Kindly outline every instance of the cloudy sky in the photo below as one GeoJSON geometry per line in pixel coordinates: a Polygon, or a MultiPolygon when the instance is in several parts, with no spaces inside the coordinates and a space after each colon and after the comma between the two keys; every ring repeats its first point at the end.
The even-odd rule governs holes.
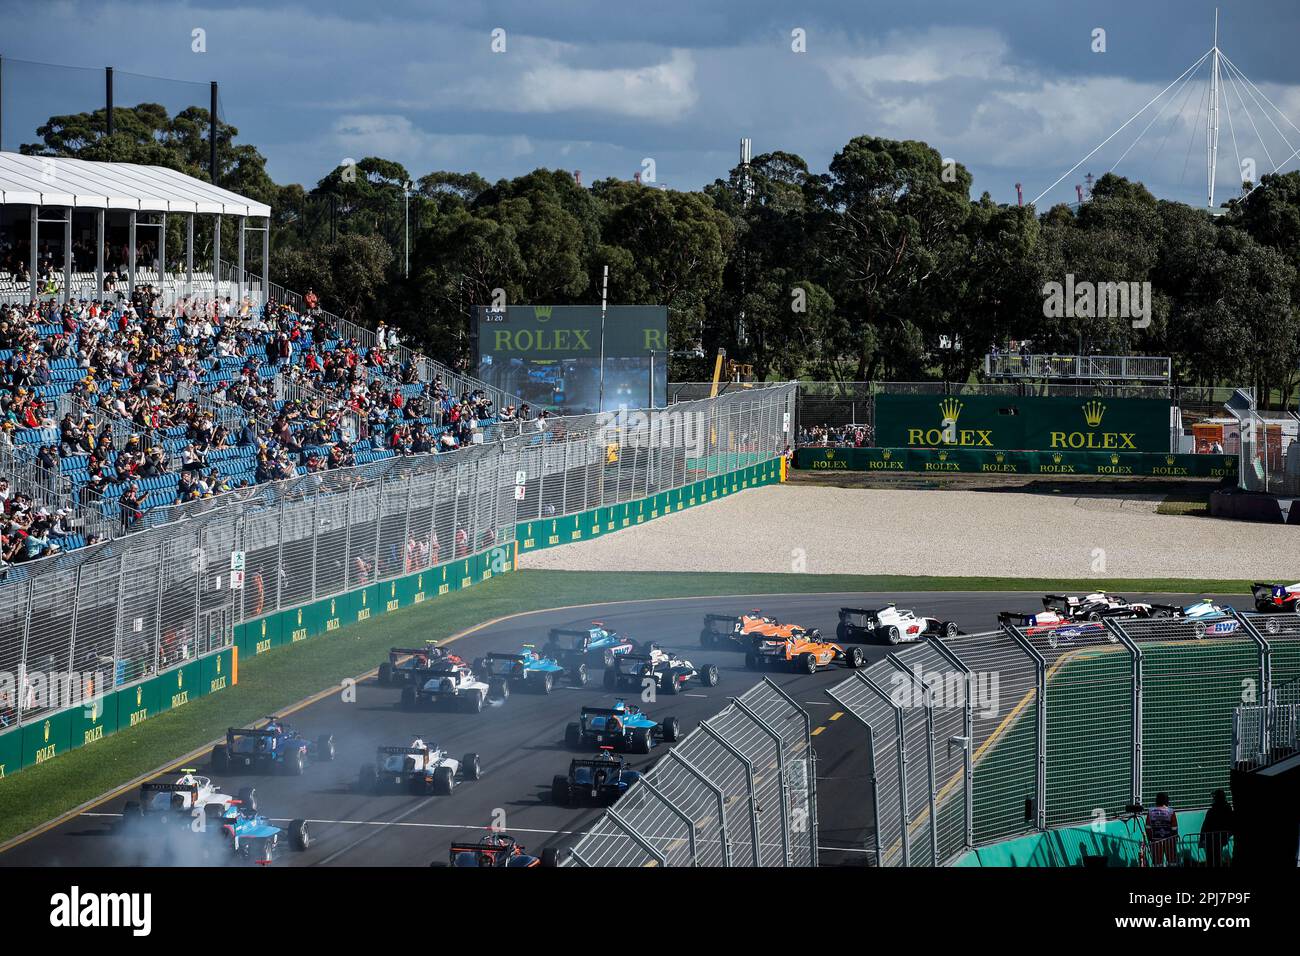
{"type": "MultiPolygon", "coordinates": [[[[435,169],[474,170],[493,180],[542,166],[581,171],[584,183],[608,176],[629,178],[651,159],[656,180],[673,188],[696,188],[726,174],[735,161],[740,137],[752,137],[755,155],[776,148],[801,154],[819,172],[848,139],[863,134],[922,140],[971,169],[976,190],[1013,203],[1019,181],[1029,202],[1179,77],[1211,47],[1215,0],[1093,0],[1087,4],[1044,0],[914,0],[904,3],[869,0],[499,0],[301,0],[211,0],[197,3],[0,0],[4,149],[34,140],[34,127],[50,115],[102,105],[104,65],[116,68],[118,105],[153,99],[174,109],[207,99],[206,81],[220,82],[222,115],[267,156],[274,179],[311,185],[344,159],[375,155],[401,161],[415,177],[435,169]],[[55,70],[16,60],[81,67],[55,70]]],[[[1300,11],[1294,0],[1221,0],[1220,47],[1254,86],[1223,70],[1218,199],[1233,193],[1239,162],[1253,162],[1259,173],[1299,168],[1300,120],[1300,70],[1293,51],[1300,11]]],[[[1160,196],[1205,204],[1208,59],[1045,196],[1042,202],[1074,200],[1074,185],[1110,169],[1144,181],[1160,196]]]]}

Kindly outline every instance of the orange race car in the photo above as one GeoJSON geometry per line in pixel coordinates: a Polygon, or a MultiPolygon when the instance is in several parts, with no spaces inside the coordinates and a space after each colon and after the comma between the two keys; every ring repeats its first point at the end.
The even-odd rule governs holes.
{"type": "Polygon", "coordinates": [[[806,630],[795,627],[795,633],[771,635],[757,634],[753,636],[751,649],[746,653],[746,666],[753,671],[772,666],[783,665],[798,672],[813,674],[819,669],[836,664],[853,669],[861,667],[864,662],[862,647],[855,645],[845,647],[835,643],[822,640],[818,629],[806,630]]]}
{"type": "Polygon", "coordinates": [[[750,647],[755,636],[784,637],[803,632],[803,628],[796,625],[780,624],[776,618],[762,615],[757,609],[739,616],[718,614],[705,614],[704,625],[700,635],[701,647],[719,649],[726,648],[741,649],[750,647]]]}

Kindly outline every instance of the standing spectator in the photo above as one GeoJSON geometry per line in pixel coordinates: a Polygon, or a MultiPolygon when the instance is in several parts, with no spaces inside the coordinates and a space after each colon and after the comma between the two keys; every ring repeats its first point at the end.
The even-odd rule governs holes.
{"type": "Polygon", "coordinates": [[[132,482],[119,499],[122,528],[123,532],[129,531],[143,516],[143,501],[138,483],[132,482]]]}
{"type": "Polygon", "coordinates": [[[1147,821],[1147,838],[1152,854],[1152,866],[1166,866],[1176,861],[1176,846],[1178,835],[1178,824],[1176,812],[1170,805],[1169,795],[1163,791],[1156,794],[1155,805],[1148,810],[1147,821]]]}
{"type": "Polygon", "coordinates": [[[1235,813],[1223,789],[1216,789],[1213,794],[1211,807],[1207,810],[1202,824],[1199,842],[1206,855],[1206,863],[1210,866],[1224,866],[1228,864],[1229,850],[1228,843],[1234,834],[1235,826],[1235,813]]]}

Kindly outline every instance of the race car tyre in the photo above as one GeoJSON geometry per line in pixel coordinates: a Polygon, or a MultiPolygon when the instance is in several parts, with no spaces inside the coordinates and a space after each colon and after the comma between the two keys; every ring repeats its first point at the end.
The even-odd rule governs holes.
{"type": "Polygon", "coordinates": [[[638,754],[647,754],[651,751],[652,740],[651,733],[648,728],[638,728],[633,731],[630,740],[629,751],[638,754]]]}
{"type": "Polygon", "coordinates": [[[901,643],[902,637],[901,633],[898,627],[890,625],[885,630],[885,638],[889,644],[894,645],[901,643]]]}
{"type": "MultiPolygon", "coordinates": [[[[484,702],[484,695],[482,692],[474,691],[464,695],[464,709],[470,713],[478,713],[482,711],[484,702]]],[[[503,694],[501,699],[505,699],[503,694]]]]}
{"type": "Polygon", "coordinates": [[[475,658],[472,666],[472,670],[475,675],[481,677],[485,672],[485,662],[483,658],[479,657],[480,658],[475,658]]]}
{"type": "Polygon", "coordinates": [[[553,779],[551,792],[552,802],[559,806],[569,806],[571,799],[571,789],[567,777],[560,775],[556,775],[553,779]]]}
{"type": "Polygon", "coordinates": [[[613,651],[609,649],[604,649],[601,654],[602,666],[606,668],[610,668],[613,667],[615,660],[615,655],[613,651]]]}
{"type": "Polygon", "coordinates": [[[462,776],[467,780],[475,781],[479,779],[481,774],[481,768],[479,755],[475,752],[465,753],[462,759],[460,769],[462,776]]]}
{"type": "Polygon", "coordinates": [[[204,822],[205,829],[209,825],[218,826],[226,808],[221,803],[208,803],[203,806],[204,822]]]}
{"type": "Polygon", "coordinates": [[[745,665],[748,670],[759,670],[761,666],[761,661],[757,654],[751,653],[746,653],[745,665]]]}
{"type": "Polygon", "coordinates": [[[538,693],[549,696],[553,687],[553,674],[550,672],[542,672],[532,679],[532,681],[538,693]]]}
{"type": "Polygon", "coordinates": [[[454,787],[454,775],[449,767],[439,767],[435,769],[432,782],[432,789],[434,794],[441,795],[450,795],[454,787]]]}
{"type": "Polygon", "coordinates": [[[678,682],[676,678],[676,672],[669,672],[662,675],[659,680],[659,689],[664,693],[670,695],[676,694],[678,690],[678,682]]]}
{"type": "Polygon", "coordinates": [[[559,852],[557,848],[551,847],[542,849],[541,862],[541,866],[554,868],[559,866],[559,852]]]}
{"type": "Polygon", "coordinates": [[[542,648],[541,657],[559,661],[565,652],[558,644],[548,643],[542,648]]]}
{"type": "Polygon", "coordinates": [[[329,734],[325,734],[318,737],[316,752],[316,759],[324,761],[334,761],[336,754],[336,749],[333,735],[329,734]]]}
{"type": "Polygon", "coordinates": [[[393,678],[392,669],[392,665],[388,662],[379,664],[377,680],[382,685],[387,685],[391,683],[393,678]]]}
{"type": "Polygon", "coordinates": [[[581,727],[579,723],[575,722],[571,722],[566,726],[565,737],[565,742],[567,747],[572,750],[576,750],[581,747],[582,741],[581,727]]]}
{"type": "Polygon", "coordinates": [[[951,639],[957,636],[960,632],[955,622],[948,621],[941,624],[941,629],[943,637],[951,639]]]}
{"type": "Polygon", "coordinates": [[[707,649],[713,647],[713,636],[712,631],[706,628],[701,631],[700,638],[700,646],[707,649]]]}
{"type": "Polygon", "coordinates": [[[304,754],[300,748],[287,755],[284,761],[284,767],[287,772],[293,775],[299,775],[303,774],[305,767],[305,763],[304,754]]]}
{"type": "Polygon", "coordinates": [[[575,686],[581,687],[586,686],[588,679],[588,673],[585,664],[578,664],[576,668],[571,673],[571,683],[575,686]]]}
{"type": "Polygon", "coordinates": [[[846,663],[849,668],[853,669],[857,669],[862,666],[864,661],[863,652],[860,646],[855,645],[846,649],[845,653],[846,663]]]}
{"type": "Polygon", "coordinates": [[[836,640],[841,643],[849,642],[851,636],[847,627],[842,621],[836,628],[836,640]]]}
{"type": "Polygon", "coordinates": [[[247,807],[250,813],[256,813],[258,808],[256,789],[253,787],[241,787],[237,794],[237,798],[243,807],[247,807]]]}
{"type": "Polygon", "coordinates": [[[1091,611],[1086,615],[1086,619],[1090,622],[1098,622],[1101,620],[1101,616],[1100,612],[1096,611],[1091,611]]]}
{"type": "Polygon", "coordinates": [[[508,698],[510,685],[508,681],[500,679],[493,679],[488,686],[488,698],[495,701],[503,701],[508,698]]]}
{"type": "Polygon", "coordinates": [[[306,819],[294,819],[289,825],[289,833],[290,843],[293,849],[300,852],[308,849],[311,843],[311,839],[306,819]]]}
{"type": "Polygon", "coordinates": [[[617,686],[617,672],[612,668],[607,666],[604,672],[603,679],[603,686],[605,690],[614,690],[617,686]]]}
{"type": "Polygon", "coordinates": [[[661,735],[663,740],[670,743],[677,742],[680,732],[680,725],[678,719],[674,717],[666,717],[661,724],[661,735]]]}
{"type": "Polygon", "coordinates": [[[815,674],[817,670],[817,661],[815,656],[811,653],[803,653],[797,659],[796,667],[799,671],[809,674],[815,674]]]}
{"type": "Polygon", "coordinates": [[[223,773],[228,770],[229,764],[227,746],[223,744],[218,744],[213,747],[211,758],[211,768],[214,772],[223,773]]]}
{"type": "Polygon", "coordinates": [[[376,773],[376,767],[372,764],[366,764],[361,767],[358,773],[357,788],[359,791],[364,792],[374,789],[377,780],[376,773]]]}
{"type": "Polygon", "coordinates": [[[700,673],[700,677],[702,685],[708,687],[717,686],[720,678],[720,673],[717,665],[707,665],[700,673]]]}
{"type": "Polygon", "coordinates": [[[407,709],[415,708],[417,699],[417,692],[414,687],[408,686],[403,688],[400,699],[400,707],[407,709]]]}

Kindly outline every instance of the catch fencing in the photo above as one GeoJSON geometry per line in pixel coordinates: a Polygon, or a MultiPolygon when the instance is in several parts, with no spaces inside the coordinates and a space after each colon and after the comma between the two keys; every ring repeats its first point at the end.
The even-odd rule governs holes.
{"type": "Polygon", "coordinates": [[[809,714],[771,680],[766,678],[675,744],[566,852],[562,866],[677,866],[808,867],[817,865],[816,772],[809,714]]]}
{"type": "Polygon", "coordinates": [[[948,865],[972,848],[1046,829],[1120,818],[1134,805],[1152,806],[1157,792],[1166,792],[1177,809],[1208,808],[1214,790],[1228,787],[1231,768],[1296,743],[1297,706],[1288,700],[1300,674],[1300,615],[1237,613],[1210,621],[1164,618],[1100,622],[1060,631],[1004,627],[999,631],[928,640],[896,651],[826,691],[860,729],[868,760],[874,823],[867,847],[879,866],[948,865]]]}
{"type": "Polygon", "coordinates": [[[151,511],[128,534],[48,559],[13,566],[0,590],[0,672],[17,699],[6,700],[0,683],[0,729],[37,720],[64,704],[38,694],[50,675],[100,674],[97,686],[118,689],[229,646],[236,624],[488,551],[514,540],[516,523],[632,501],[778,457],[786,445],[793,388],[781,386],[662,410],[501,425],[501,439],[447,453],[389,458],[358,466],[310,474],[151,511]]]}

